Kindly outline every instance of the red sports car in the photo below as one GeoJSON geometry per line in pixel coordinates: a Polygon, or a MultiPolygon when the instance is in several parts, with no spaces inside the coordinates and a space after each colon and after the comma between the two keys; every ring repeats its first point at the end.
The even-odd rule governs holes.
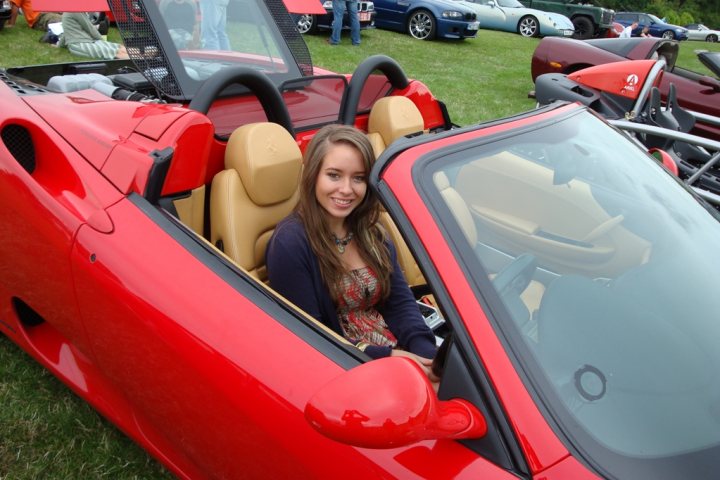
{"type": "MultiPolygon", "coordinates": [[[[714,77],[693,72],[675,65],[679,47],[677,42],[660,38],[598,39],[584,41],[546,37],[538,44],[532,58],[531,73],[533,81],[540,75],[546,73],[571,73],[592,66],[619,61],[652,59],[661,56],[665,57],[669,69],[663,76],[660,88],[663,99],[667,96],[670,82],[676,86],[678,101],[683,108],[720,118],[720,57],[706,54],[702,60],[714,77]]],[[[694,133],[720,141],[720,128],[699,122],[694,133]]]]}
{"type": "Polygon", "coordinates": [[[118,22],[133,60],[0,70],[0,237],[0,330],[181,478],[481,478],[485,479],[708,478],[720,468],[720,354],[718,214],[625,136],[581,105],[558,105],[466,128],[453,128],[442,106],[420,82],[407,80],[397,63],[386,57],[370,57],[349,77],[316,70],[280,0],[246,1],[247,21],[227,25],[236,51],[177,50],[154,0],[138,0],[132,20],[118,22]],[[442,344],[434,367],[443,376],[436,391],[416,364],[396,356],[375,361],[275,293],[264,281],[263,250],[268,233],[294,204],[301,149],[321,124],[349,123],[369,132],[383,151],[369,181],[388,212],[388,232],[398,244],[406,279],[432,295],[421,307],[442,344]],[[234,195],[218,195],[217,175],[233,177],[234,195]],[[423,120],[410,126],[408,110],[417,109],[423,120]],[[238,133],[230,149],[227,133],[238,133]]]}

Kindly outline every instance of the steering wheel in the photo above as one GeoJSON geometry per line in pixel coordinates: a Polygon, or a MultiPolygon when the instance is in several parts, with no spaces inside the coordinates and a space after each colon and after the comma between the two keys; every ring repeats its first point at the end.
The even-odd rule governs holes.
{"type": "Polygon", "coordinates": [[[520,295],[527,287],[532,279],[537,266],[537,261],[535,256],[526,253],[517,257],[508,265],[500,271],[492,281],[493,284],[503,298],[511,294],[520,295]]]}
{"type": "Polygon", "coordinates": [[[409,80],[400,66],[396,61],[389,57],[384,55],[373,55],[364,60],[354,71],[343,97],[341,105],[340,118],[343,125],[354,125],[360,98],[363,88],[367,80],[373,71],[379,70],[386,76],[393,88],[398,89],[405,89],[409,84],[409,80]]]}
{"type": "Polygon", "coordinates": [[[233,84],[239,84],[248,88],[252,93],[256,95],[262,106],[269,121],[281,125],[294,137],[294,131],[289,113],[286,105],[279,90],[271,80],[264,73],[245,67],[233,67],[220,70],[212,74],[200,87],[189,105],[190,109],[207,114],[212,104],[223,90],[233,84]]]}

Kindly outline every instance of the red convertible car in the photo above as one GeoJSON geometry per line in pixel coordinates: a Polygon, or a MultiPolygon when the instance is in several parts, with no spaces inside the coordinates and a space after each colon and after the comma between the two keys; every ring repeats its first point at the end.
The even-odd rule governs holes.
{"type": "Polygon", "coordinates": [[[133,0],[133,15],[119,15],[125,0],[110,3],[133,61],[88,62],[0,70],[0,330],[181,478],[481,478],[486,479],[709,478],[720,468],[720,359],[718,214],[625,135],[581,105],[557,104],[509,118],[454,129],[444,107],[421,82],[407,79],[397,63],[386,57],[369,57],[350,77],[315,69],[299,35],[280,0],[244,1],[248,17],[228,26],[234,51],[177,50],[154,0],[133,0]],[[368,132],[381,155],[368,181],[387,210],[387,230],[397,245],[407,282],[432,295],[438,308],[422,307],[442,346],[434,365],[442,378],[436,390],[416,364],[402,357],[373,360],[274,292],[267,283],[262,251],[275,224],[294,207],[302,147],[319,127],[329,123],[352,124],[368,132]]]}
{"type": "MultiPolygon", "coordinates": [[[[534,52],[531,65],[531,73],[533,81],[540,75],[547,73],[563,73],[568,74],[592,66],[619,61],[655,59],[662,55],[667,61],[667,70],[662,79],[660,89],[663,100],[667,98],[670,83],[675,85],[679,104],[686,109],[720,118],[720,56],[716,53],[705,54],[700,53],[700,60],[712,75],[702,74],[676,66],[679,45],[675,41],[657,38],[597,39],[584,41],[546,37],[540,42],[534,52]]],[[[693,133],[720,141],[720,128],[700,122],[693,133]]]]}

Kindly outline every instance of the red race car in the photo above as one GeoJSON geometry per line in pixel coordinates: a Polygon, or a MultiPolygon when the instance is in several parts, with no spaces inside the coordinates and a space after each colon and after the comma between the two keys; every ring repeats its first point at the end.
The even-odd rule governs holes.
{"type": "Polygon", "coordinates": [[[314,69],[301,38],[279,0],[245,3],[248,20],[232,25],[234,52],[177,48],[154,0],[138,0],[133,15],[118,23],[133,61],[91,62],[0,70],[0,246],[0,330],[181,478],[410,478],[563,479],[610,478],[657,479],[710,477],[720,466],[720,378],[718,267],[719,216],[630,139],[584,107],[571,104],[550,106],[510,118],[454,129],[441,103],[419,81],[408,80],[394,60],[370,56],[350,77],[314,69]],[[387,210],[387,229],[399,249],[407,282],[433,295],[419,306],[441,345],[434,367],[442,377],[436,392],[416,363],[393,356],[375,361],[281,297],[266,284],[262,251],[269,231],[293,206],[301,150],[321,124],[350,123],[371,134],[381,155],[368,180],[387,210]],[[236,175],[237,196],[215,195],[214,176],[236,175]],[[224,156],[248,151],[238,169],[225,170],[224,156]],[[243,140],[228,150],[227,134],[238,129],[243,140]]]}
{"type": "MultiPolygon", "coordinates": [[[[548,37],[541,40],[534,52],[531,65],[531,73],[533,81],[540,75],[547,73],[572,73],[591,66],[621,61],[655,59],[662,55],[667,61],[667,70],[662,79],[660,89],[663,100],[667,98],[670,83],[675,85],[679,104],[686,109],[720,118],[720,58],[713,54],[704,56],[701,60],[713,76],[693,72],[675,65],[679,47],[677,42],[660,38],[598,39],[583,41],[548,37]]],[[[693,133],[720,141],[720,128],[700,122],[693,133]]]]}

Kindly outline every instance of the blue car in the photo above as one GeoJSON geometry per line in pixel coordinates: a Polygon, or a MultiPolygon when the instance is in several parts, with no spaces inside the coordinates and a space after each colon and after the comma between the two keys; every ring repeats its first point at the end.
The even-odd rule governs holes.
{"type": "Polygon", "coordinates": [[[375,27],[409,33],[413,37],[420,40],[430,40],[436,38],[462,39],[475,37],[479,28],[479,24],[476,13],[466,6],[451,0],[374,0],[376,16],[375,21],[375,27]]]}
{"type": "Polygon", "coordinates": [[[633,12],[617,12],[615,21],[621,24],[625,27],[630,26],[633,22],[637,22],[638,26],[632,31],[632,36],[639,36],[645,26],[649,26],[649,34],[654,37],[678,40],[686,40],[688,37],[688,30],[683,27],[666,23],[655,15],[645,13],[633,12]]]}

